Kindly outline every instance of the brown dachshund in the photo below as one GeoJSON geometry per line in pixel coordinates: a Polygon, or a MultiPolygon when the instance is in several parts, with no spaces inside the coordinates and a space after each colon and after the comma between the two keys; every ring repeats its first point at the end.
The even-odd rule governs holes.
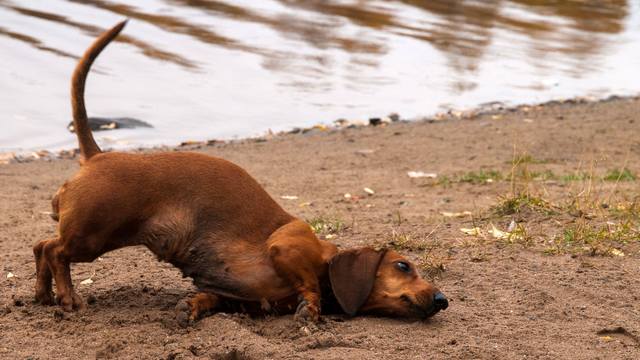
{"type": "Polygon", "coordinates": [[[448,307],[448,300],[435,287],[420,277],[415,266],[395,251],[366,248],[338,251],[335,245],[318,239],[307,224],[284,211],[251,176],[240,167],[222,159],[196,153],[178,152],[149,154],[101,153],[88,126],[84,100],[85,79],[94,60],[125,26],[123,21],[100,36],[81,58],[73,74],[71,92],[74,124],[79,142],[81,167],[77,174],[62,185],[52,201],[54,219],[59,221],[57,237],[37,242],[34,247],[37,275],[34,298],[42,304],[54,304],[51,279],[55,279],[58,304],[66,311],[85,307],[73,288],[69,264],[76,262],[90,262],[106,252],[127,246],[145,245],[161,260],[171,263],[192,279],[199,292],[192,299],[178,303],[178,319],[183,324],[211,311],[229,308],[250,312],[295,313],[297,319],[316,321],[322,311],[342,311],[352,316],[358,313],[374,313],[390,316],[426,318],[448,307]]]}

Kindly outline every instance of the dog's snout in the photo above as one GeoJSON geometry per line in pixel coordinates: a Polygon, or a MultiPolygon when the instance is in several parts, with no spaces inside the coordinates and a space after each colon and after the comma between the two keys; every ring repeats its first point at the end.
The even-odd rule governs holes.
{"type": "Polygon", "coordinates": [[[434,295],[434,299],[433,300],[435,309],[439,310],[443,310],[447,309],[448,305],[448,300],[444,294],[440,292],[439,292],[434,295]]]}

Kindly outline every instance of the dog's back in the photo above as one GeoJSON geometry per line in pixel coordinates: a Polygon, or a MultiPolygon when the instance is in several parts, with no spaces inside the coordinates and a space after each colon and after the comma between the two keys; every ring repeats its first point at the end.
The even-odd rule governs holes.
{"type": "MultiPolygon", "coordinates": [[[[222,159],[195,153],[174,152],[152,154],[103,153],[96,156],[82,166],[79,172],[63,186],[57,195],[57,202],[61,233],[72,237],[72,233],[82,234],[99,232],[107,238],[111,234],[116,234],[126,242],[144,243],[149,236],[154,236],[154,230],[151,225],[159,218],[163,219],[160,223],[174,227],[172,232],[185,241],[200,234],[192,234],[187,230],[191,227],[222,237],[232,238],[242,234],[243,240],[254,243],[266,240],[274,230],[293,219],[266,192],[257,182],[240,167],[222,159]]],[[[163,249],[158,249],[158,256],[170,260],[169,254],[162,254],[163,249]]]]}

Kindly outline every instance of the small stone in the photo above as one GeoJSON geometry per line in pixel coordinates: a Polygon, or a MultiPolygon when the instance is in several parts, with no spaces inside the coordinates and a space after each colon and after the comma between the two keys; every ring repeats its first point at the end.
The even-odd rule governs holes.
{"type": "Polygon", "coordinates": [[[64,319],[65,317],[65,312],[58,308],[53,311],[53,316],[56,321],[60,321],[64,319]]]}
{"type": "Polygon", "coordinates": [[[360,149],[362,150],[357,150],[355,153],[358,155],[366,156],[375,153],[376,150],[372,149],[360,149]]]}
{"type": "Polygon", "coordinates": [[[8,164],[12,163],[17,162],[17,159],[15,153],[1,153],[0,156],[0,164],[8,164]]]}
{"type": "Polygon", "coordinates": [[[283,195],[282,194],[281,199],[288,200],[296,200],[300,197],[293,195],[283,195]]]}
{"type": "Polygon", "coordinates": [[[300,328],[300,330],[303,334],[307,336],[311,335],[311,331],[308,326],[304,326],[300,328]]]}
{"type": "Polygon", "coordinates": [[[341,118],[334,121],[334,124],[339,127],[345,127],[350,125],[350,122],[348,120],[341,118]]]}
{"type": "Polygon", "coordinates": [[[369,125],[373,126],[377,126],[383,123],[381,118],[370,118],[369,121],[369,125]]]}
{"type": "Polygon", "coordinates": [[[198,356],[200,352],[198,346],[194,344],[193,344],[189,346],[189,350],[194,356],[198,356]]]}

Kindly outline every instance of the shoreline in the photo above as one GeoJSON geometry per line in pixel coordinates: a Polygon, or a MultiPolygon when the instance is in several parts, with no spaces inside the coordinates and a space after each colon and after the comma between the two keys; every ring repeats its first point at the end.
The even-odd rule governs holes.
{"type": "MultiPolygon", "coordinates": [[[[367,121],[357,120],[337,119],[329,124],[321,123],[306,128],[296,127],[289,130],[274,132],[268,131],[262,135],[252,136],[235,139],[210,139],[201,141],[185,140],[175,145],[143,146],[134,146],[130,148],[113,150],[112,148],[105,147],[102,151],[146,152],[188,150],[194,150],[204,147],[225,144],[234,144],[248,142],[262,142],[289,135],[305,135],[320,132],[329,132],[355,128],[385,126],[392,123],[419,123],[423,122],[430,123],[457,120],[469,120],[486,115],[497,116],[528,109],[533,109],[543,107],[600,103],[616,101],[625,101],[639,99],[640,95],[610,95],[602,98],[590,96],[580,96],[558,100],[551,100],[539,103],[508,106],[499,101],[485,103],[473,108],[461,110],[452,109],[429,116],[412,119],[401,119],[397,113],[392,113],[384,117],[371,117],[367,121]]],[[[68,159],[76,159],[79,152],[79,148],[50,151],[45,149],[20,152],[14,151],[0,152],[0,165],[38,161],[48,161],[68,159]]]]}

